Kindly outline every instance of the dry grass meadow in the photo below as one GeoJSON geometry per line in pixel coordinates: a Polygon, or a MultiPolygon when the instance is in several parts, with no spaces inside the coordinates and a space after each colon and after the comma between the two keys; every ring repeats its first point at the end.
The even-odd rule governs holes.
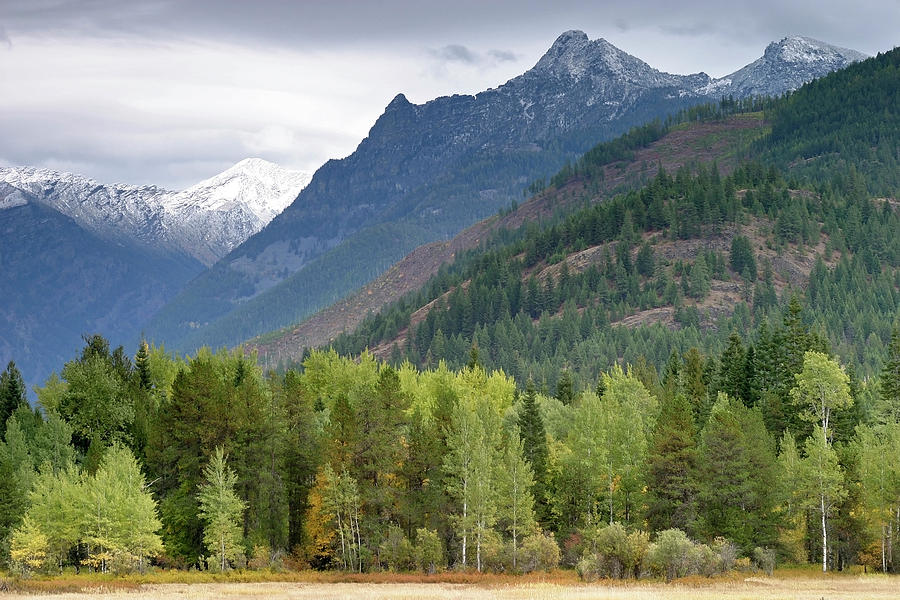
{"type": "Polygon", "coordinates": [[[127,580],[111,580],[107,582],[70,581],[61,586],[59,580],[33,581],[20,591],[0,592],[1,599],[31,599],[42,596],[68,600],[206,600],[254,598],[277,600],[336,600],[340,599],[391,600],[431,599],[502,600],[534,599],[539,600],[648,600],[653,599],[676,600],[774,600],[778,599],[803,600],[900,599],[900,578],[879,575],[849,575],[819,576],[807,573],[789,573],[772,577],[742,576],[714,579],[693,578],[668,584],[660,582],[604,582],[584,584],[558,577],[535,579],[495,578],[477,582],[459,583],[442,580],[433,582],[413,581],[388,582],[382,578],[364,582],[340,581],[143,583],[127,580]]]}

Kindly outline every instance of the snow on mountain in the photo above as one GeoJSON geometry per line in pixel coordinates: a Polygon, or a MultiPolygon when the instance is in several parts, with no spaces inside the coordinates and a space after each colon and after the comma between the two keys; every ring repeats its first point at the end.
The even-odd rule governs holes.
{"type": "Polygon", "coordinates": [[[852,63],[868,58],[866,54],[853,50],[839,47],[807,37],[799,36],[789,36],[767,46],[762,57],[733,73],[712,82],[707,89],[697,89],[698,93],[717,96],[731,95],[737,98],[758,95],[778,95],[798,88],[808,81],[825,75],[832,71],[846,67],[852,63]]]}
{"type": "MultiPolygon", "coordinates": [[[[155,186],[106,185],[79,175],[32,167],[0,167],[0,181],[31,196],[70,217],[83,227],[105,238],[142,245],[154,249],[188,254],[206,265],[210,265],[265,226],[292,202],[310,179],[310,174],[286,169],[262,159],[250,158],[240,162],[224,172],[180,192],[169,191],[155,186]]],[[[0,202],[0,209],[23,205],[27,200],[11,191],[0,202]]]]}

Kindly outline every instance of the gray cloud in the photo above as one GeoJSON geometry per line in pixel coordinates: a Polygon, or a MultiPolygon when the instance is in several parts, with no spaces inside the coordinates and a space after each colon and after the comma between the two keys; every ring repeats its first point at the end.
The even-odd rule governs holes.
{"type": "Polygon", "coordinates": [[[519,55],[511,51],[493,49],[493,50],[488,51],[488,55],[492,58],[499,62],[513,62],[519,60],[519,55]]]}
{"type": "Polygon", "coordinates": [[[531,67],[562,31],[581,28],[593,39],[601,37],[659,69],[677,73],[704,71],[718,77],[757,59],[768,42],[799,33],[872,54],[897,44],[896,25],[900,20],[900,2],[879,0],[762,0],[734,3],[717,0],[647,0],[632,2],[565,0],[378,0],[283,1],[275,0],[0,0],[0,49],[15,47],[16,61],[0,61],[0,132],[0,162],[65,167],[105,180],[184,187],[252,153],[297,168],[311,168],[352,151],[391,98],[402,90],[416,103],[449,93],[474,93],[499,84],[531,67]],[[111,69],[108,55],[123,57],[111,69]]]}
{"type": "Polygon", "coordinates": [[[452,62],[459,62],[473,64],[480,62],[481,58],[466,47],[459,44],[451,44],[435,50],[430,50],[430,52],[436,59],[452,62]]]}

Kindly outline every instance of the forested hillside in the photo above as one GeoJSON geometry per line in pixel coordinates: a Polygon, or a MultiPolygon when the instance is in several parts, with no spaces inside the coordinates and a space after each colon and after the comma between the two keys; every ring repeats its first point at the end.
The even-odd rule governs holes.
{"type": "MultiPolygon", "coordinates": [[[[775,319],[795,293],[809,306],[805,322],[820,332],[843,358],[869,375],[880,364],[898,308],[898,216],[894,208],[898,187],[897,50],[821,79],[767,108],[766,119],[773,123],[773,131],[755,142],[754,160],[723,177],[714,163],[660,173],[646,186],[538,227],[533,223],[499,233],[487,246],[459,257],[421,289],[364,322],[356,331],[333,342],[338,352],[355,354],[367,347],[396,363],[406,359],[423,366],[445,359],[456,368],[466,363],[470,346],[477,343],[486,366],[501,367],[522,382],[530,376],[552,389],[560,372],[568,367],[582,383],[595,379],[604,364],[643,356],[660,369],[672,352],[696,346],[709,351],[720,350],[731,330],[743,332],[775,319]]],[[[606,146],[601,146],[555,178],[555,187],[591,202],[596,182],[605,178],[606,146]]]]}
{"type": "Polygon", "coordinates": [[[825,571],[859,565],[889,573],[900,571],[900,462],[900,251],[896,177],[900,51],[895,50],[809,86],[766,107],[773,133],[757,141],[756,156],[726,173],[715,164],[697,164],[649,175],[647,185],[592,205],[582,193],[607,174],[609,157],[599,148],[548,183],[573,195],[568,209],[496,233],[446,266],[425,286],[365,322],[329,349],[309,352],[300,365],[266,372],[240,349],[179,357],[142,342],[133,356],[97,335],[38,390],[39,408],[28,406],[19,370],[11,362],[0,376],[0,551],[10,568],[23,574],[74,567],[116,572],[170,566],[210,569],[307,567],[361,572],[460,569],[518,573],[567,565],[583,578],[708,575],[739,568],[771,571],[776,563],[813,563],[825,571]],[[844,111],[836,132],[821,105],[844,111]]]}

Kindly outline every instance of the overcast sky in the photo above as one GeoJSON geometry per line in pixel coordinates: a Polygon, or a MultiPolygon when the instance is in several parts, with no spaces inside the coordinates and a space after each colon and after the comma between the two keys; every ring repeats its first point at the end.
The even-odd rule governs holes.
{"type": "Polygon", "coordinates": [[[36,165],[85,174],[105,182],[152,183],[178,190],[219,172],[243,158],[255,155],[289,167],[312,171],[329,158],[340,158],[352,152],[394,95],[402,91],[416,104],[450,93],[473,93],[498,85],[530,68],[563,30],[582,29],[592,39],[603,38],[661,70],[676,73],[704,71],[713,76],[725,75],[758,58],[768,42],[796,33],[872,54],[891,49],[900,39],[900,0],[759,0],[744,2],[693,0],[606,1],[408,0],[205,0],[129,2],[125,0],[0,0],[0,165],[36,165]]]}

